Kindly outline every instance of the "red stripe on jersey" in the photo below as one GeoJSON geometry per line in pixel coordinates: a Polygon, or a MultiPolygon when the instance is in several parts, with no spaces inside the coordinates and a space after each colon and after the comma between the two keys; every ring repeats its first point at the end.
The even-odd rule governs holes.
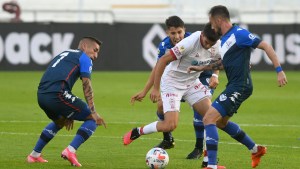
{"type": "Polygon", "coordinates": [[[79,64],[74,67],[73,68],[69,73],[66,79],[65,80],[67,81],[72,73],[74,72],[77,67],[79,67],[79,64]]]}
{"type": "Polygon", "coordinates": [[[172,49],[170,50],[169,50],[171,55],[175,61],[176,59],[177,61],[177,58],[175,54],[172,49]]]}

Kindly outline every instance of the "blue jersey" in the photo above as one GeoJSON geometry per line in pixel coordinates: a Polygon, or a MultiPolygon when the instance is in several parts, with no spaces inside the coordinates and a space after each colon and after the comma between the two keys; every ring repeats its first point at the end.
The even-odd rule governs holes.
{"type": "Polygon", "coordinates": [[[79,50],[74,50],[70,49],[72,50],[67,50],[61,53],[52,60],[44,74],[40,82],[38,89],[38,93],[51,93],[56,92],[71,91],[75,83],[79,77],[82,78],[82,77],[91,78],[92,66],[93,66],[92,61],[83,51],[79,50]]]}
{"type": "MultiPolygon", "coordinates": [[[[159,44],[158,51],[158,55],[157,59],[161,58],[164,54],[172,48],[175,46],[173,45],[169,36],[167,36],[167,37],[163,39],[163,41],[159,44]]],[[[207,82],[206,78],[210,78],[212,74],[212,71],[208,70],[209,71],[203,71],[200,75],[200,77],[199,77],[202,83],[207,83],[207,82]]],[[[185,38],[191,35],[191,33],[190,32],[186,32],[184,36],[184,38],[185,38]]]]}
{"type": "Polygon", "coordinates": [[[221,41],[221,51],[222,63],[224,67],[228,81],[228,86],[241,87],[243,88],[246,87],[252,90],[252,82],[250,74],[250,57],[252,48],[256,48],[261,41],[258,37],[252,34],[248,31],[238,26],[234,25],[227,33],[222,36],[221,41]]]}

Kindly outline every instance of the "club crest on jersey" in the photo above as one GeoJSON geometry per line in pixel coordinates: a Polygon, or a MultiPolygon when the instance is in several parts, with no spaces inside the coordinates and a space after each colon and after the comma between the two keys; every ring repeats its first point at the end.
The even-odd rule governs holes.
{"type": "Polygon", "coordinates": [[[181,51],[179,52],[183,52],[185,50],[184,46],[181,46],[179,50],[181,51]]]}
{"type": "Polygon", "coordinates": [[[219,98],[220,101],[225,101],[227,98],[226,94],[221,94],[219,98]]]}
{"type": "Polygon", "coordinates": [[[247,36],[252,40],[253,40],[257,37],[251,33],[247,36]]]}

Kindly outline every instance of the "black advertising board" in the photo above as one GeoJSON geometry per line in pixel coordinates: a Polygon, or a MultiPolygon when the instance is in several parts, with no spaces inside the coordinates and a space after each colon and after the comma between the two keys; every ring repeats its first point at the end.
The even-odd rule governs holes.
{"type": "MultiPolygon", "coordinates": [[[[0,70],[44,70],[51,59],[64,50],[71,48],[76,49],[80,38],[88,35],[97,37],[104,42],[101,50],[99,59],[94,63],[94,70],[121,71],[130,71],[151,70],[156,61],[157,49],[157,45],[166,35],[164,26],[161,24],[134,24],[128,23],[102,24],[56,23],[0,23],[0,70]]],[[[285,70],[300,70],[300,24],[292,24],[286,25],[282,24],[274,25],[263,25],[246,25],[250,31],[269,43],[273,46],[277,54],[282,65],[285,70]]],[[[262,50],[256,49],[252,51],[251,62],[254,70],[273,70],[271,63],[262,50]]],[[[186,25],[187,31],[192,32],[203,29],[203,25],[186,25]]]]}

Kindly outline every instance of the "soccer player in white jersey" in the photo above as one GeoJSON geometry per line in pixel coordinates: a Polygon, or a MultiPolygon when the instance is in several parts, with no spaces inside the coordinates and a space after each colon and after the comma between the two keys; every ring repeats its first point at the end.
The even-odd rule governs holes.
{"type": "MultiPolygon", "coordinates": [[[[206,24],[203,31],[198,31],[187,37],[177,44],[163,56],[159,60],[156,65],[153,89],[151,90],[150,98],[153,102],[157,102],[161,98],[163,103],[164,115],[165,116],[163,121],[156,121],[142,127],[138,127],[133,129],[124,135],[123,140],[124,145],[129,145],[134,140],[143,135],[150,134],[156,132],[167,132],[175,130],[177,126],[180,109],[181,99],[185,100],[198,112],[203,116],[211,104],[210,98],[211,96],[210,89],[206,87],[200,82],[198,78],[201,72],[188,73],[187,68],[192,65],[207,65],[213,60],[219,60],[220,58],[219,50],[220,42],[217,40],[221,37],[211,29],[211,24],[206,24]]],[[[219,166],[219,169],[225,168],[223,166],[219,166]]]]}

